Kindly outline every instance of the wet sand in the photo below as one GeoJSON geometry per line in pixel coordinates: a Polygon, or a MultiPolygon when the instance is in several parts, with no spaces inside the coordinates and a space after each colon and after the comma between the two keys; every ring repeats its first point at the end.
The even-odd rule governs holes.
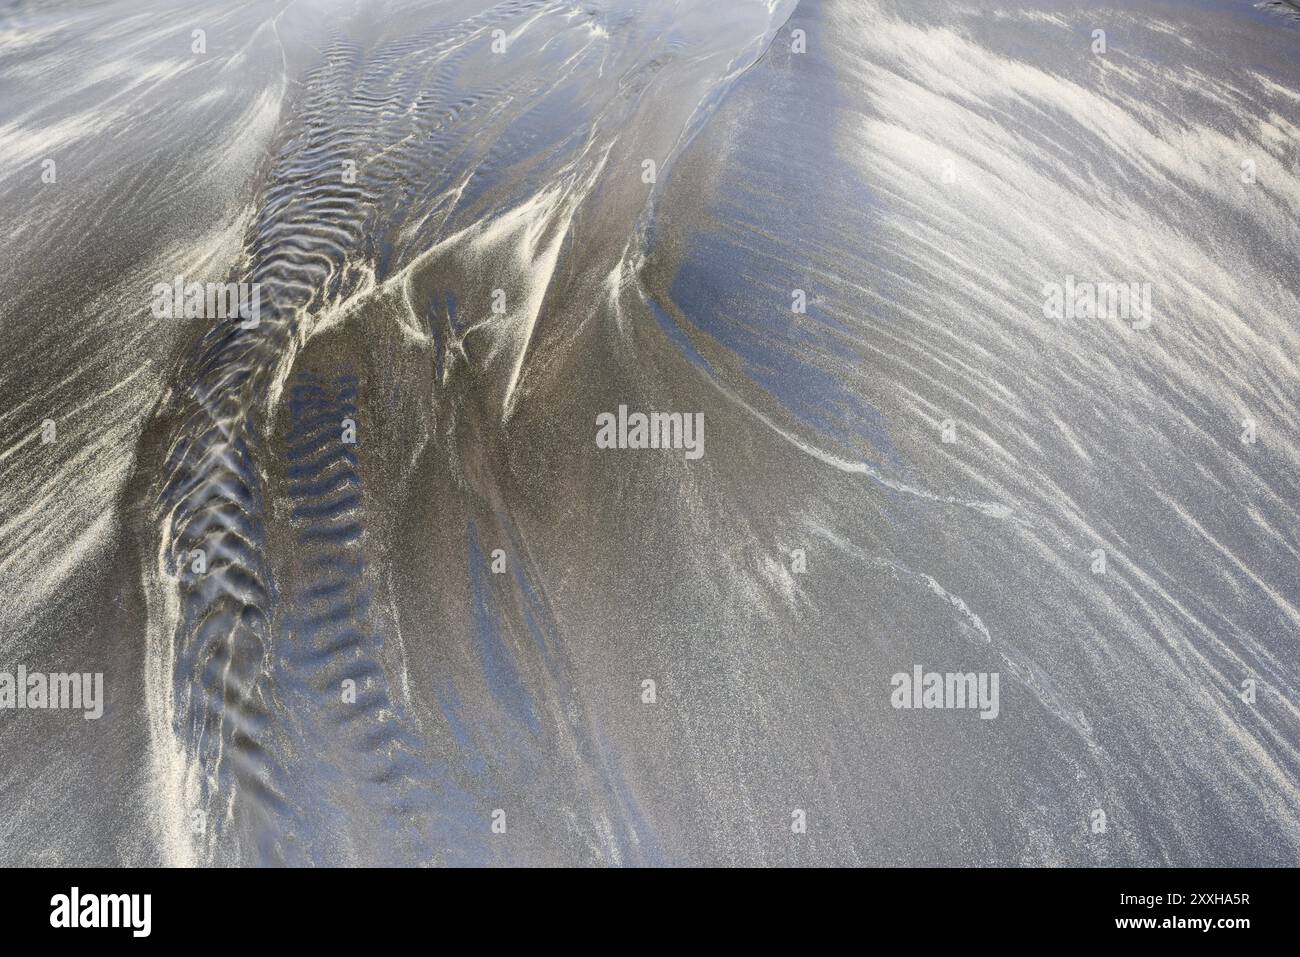
{"type": "Polygon", "coordinates": [[[0,670],[104,672],[105,713],[0,709],[0,861],[51,864],[765,864],[1292,864],[1300,847],[1296,433],[1297,24],[1281,12],[1240,3],[1133,3],[1094,12],[1046,2],[974,12],[938,3],[343,3],[315,0],[269,6],[22,3],[0,8],[0,217],[4,222],[1,379],[0,670]],[[259,322],[154,317],[151,289],[174,278],[259,285],[259,322]],[[596,423],[619,410],[703,415],[702,455],[680,448],[600,448],[596,423]],[[997,710],[897,708],[890,681],[914,671],[1000,676],[997,710]],[[1047,318],[1044,289],[1074,281],[1149,285],[1150,315],[1047,318]]]}

